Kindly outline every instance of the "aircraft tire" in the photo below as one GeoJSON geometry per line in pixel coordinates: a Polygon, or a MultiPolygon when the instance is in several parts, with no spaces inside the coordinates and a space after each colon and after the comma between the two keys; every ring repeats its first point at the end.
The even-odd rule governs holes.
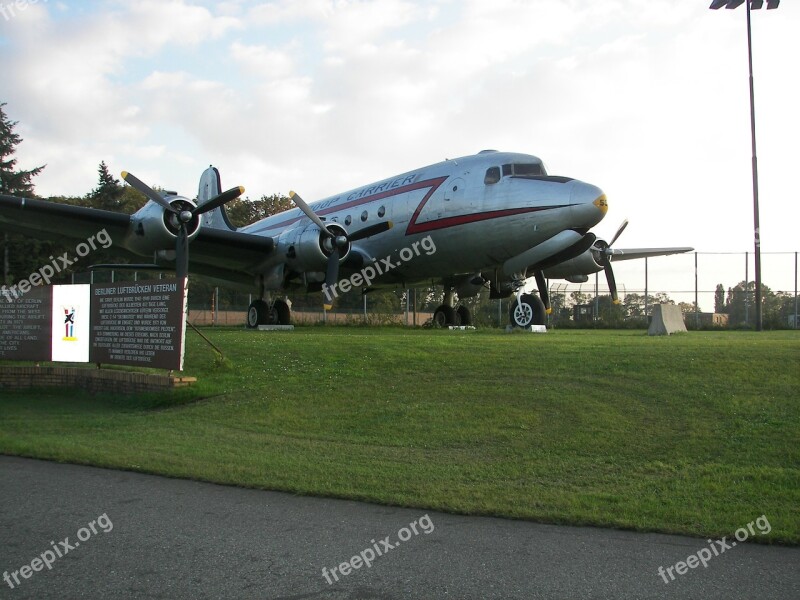
{"type": "Polygon", "coordinates": [[[246,326],[250,329],[255,329],[260,325],[269,324],[269,308],[267,303],[263,300],[258,299],[252,302],[248,309],[246,326]]]}
{"type": "Polygon", "coordinates": [[[520,299],[512,299],[509,309],[509,315],[510,323],[514,326],[524,328],[533,325],[546,325],[546,313],[544,305],[538,296],[531,294],[523,294],[520,299]]]}
{"type": "Polygon", "coordinates": [[[433,321],[434,325],[439,327],[456,326],[460,325],[460,319],[459,315],[453,307],[445,305],[441,305],[434,311],[433,321]]]}
{"type": "Polygon", "coordinates": [[[287,325],[291,324],[291,310],[288,303],[283,300],[279,299],[274,302],[272,313],[272,320],[280,325],[287,325]]]}
{"type": "Polygon", "coordinates": [[[456,312],[459,317],[460,325],[465,326],[472,326],[473,322],[471,313],[468,307],[462,305],[458,307],[456,312]]]}

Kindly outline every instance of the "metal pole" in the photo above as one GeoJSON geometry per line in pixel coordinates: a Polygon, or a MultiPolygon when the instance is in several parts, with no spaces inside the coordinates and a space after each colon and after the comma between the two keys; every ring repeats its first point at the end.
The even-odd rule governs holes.
{"type": "Polygon", "coordinates": [[[645,311],[644,316],[647,321],[649,302],[648,296],[649,290],[648,292],[649,287],[648,266],[648,257],[645,257],[645,311]]]}
{"type": "Polygon", "coordinates": [[[798,266],[798,252],[795,252],[795,292],[794,315],[794,328],[798,330],[798,266]]]}
{"type": "Polygon", "coordinates": [[[749,0],[746,2],[748,55],[750,103],[752,153],[753,210],[754,214],[754,242],[755,264],[755,275],[756,331],[763,331],[762,308],[761,275],[760,233],[759,212],[758,174],[757,169],[756,136],[754,97],[754,86],[752,52],[751,25],[751,7],[749,0]]]}
{"type": "Polygon", "coordinates": [[[599,272],[596,272],[595,290],[594,305],[594,321],[598,320],[599,316],[599,272]]]}
{"type": "Polygon", "coordinates": [[[219,287],[215,287],[214,298],[214,305],[213,324],[218,326],[219,312],[219,287]]]}
{"type": "Polygon", "coordinates": [[[749,251],[744,254],[746,259],[745,264],[745,279],[744,294],[745,316],[745,323],[749,325],[749,293],[748,289],[749,283],[749,251]]]}
{"type": "Polygon", "coordinates": [[[698,254],[699,253],[695,252],[694,263],[695,271],[694,276],[695,274],[695,325],[696,329],[699,329],[699,310],[698,287],[698,254]]]}

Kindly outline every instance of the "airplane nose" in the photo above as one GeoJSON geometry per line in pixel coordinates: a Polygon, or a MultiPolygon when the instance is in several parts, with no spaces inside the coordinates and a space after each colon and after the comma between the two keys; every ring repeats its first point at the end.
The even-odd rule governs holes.
{"type": "Polygon", "coordinates": [[[591,184],[575,181],[571,193],[571,204],[576,205],[592,204],[604,214],[608,211],[608,206],[606,196],[600,188],[591,184]]]}
{"type": "Polygon", "coordinates": [[[608,203],[605,194],[601,194],[591,203],[601,211],[604,216],[608,210],[608,203]]]}
{"type": "Polygon", "coordinates": [[[606,214],[608,210],[608,204],[606,196],[600,188],[591,184],[575,181],[571,193],[571,203],[573,206],[573,214],[580,222],[585,222],[584,226],[590,227],[598,223],[606,214]]]}

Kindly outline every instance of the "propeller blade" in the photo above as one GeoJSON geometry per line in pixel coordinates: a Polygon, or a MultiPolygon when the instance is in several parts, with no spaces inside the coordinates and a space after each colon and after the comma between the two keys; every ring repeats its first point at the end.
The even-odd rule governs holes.
{"type": "Polygon", "coordinates": [[[150,199],[171,212],[178,214],[180,212],[173,207],[163,196],[155,191],[146,184],[130,173],[126,171],[122,171],[121,176],[124,181],[136,189],[144,194],[150,199]]]}
{"type": "Polygon", "coordinates": [[[338,246],[334,245],[333,250],[328,259],[325,282],[327,286],[324,288],[323,295],[325,296],[323,305],[326,310],[332,310],[333,298],[330,294],[331,291],[337,283],[338,278],[340,254],[338,246]]]}
{"type": "Polygon", "coordinates": [[[535,278],[541,299],[548,315],[552,313],[552,309],[550,303],[549,295],[544,274],[540,269],[535,272],[535,278]]]}
{"type": "Polygon", "coordinates": [[[387,221],[372,225],[348,235],[348,241],[352,242],[367,238],[384,232],[390,230],[393,226],[393,221],[387,221]]]}
{"type": "Polygon", "coordinates": [[[188,277],[188,232],[185,223],[181,223],[179,234],[176,240],[176,275],[179,280],[188,277]]]}
{"type": "Polygon", "coordinates": [[[612,267],[609,259],[605,256],[604,265],[604,270],[610,292],[611,297],[614,304],[619,304],[620,302],[618,297],[618,293],[615,279],[612,267]]]}
{"type": "Polygon", "coordinates": [[[621,225],[614,236],[608,244],[609,247],[614,245],[614,244],[628,225],[629,222],[626,218],[622,223],[621,225]]]}
{"type": "Polygon", "coordinates": [[[243,194],[245,190],[241,185],[230,189],[216,196],[200,206],[194,209],[193,214],[198,215],[206,213],[219,207],[226,203],[239,197],[243,194]]]}
{"type": "Polygon", "coordinates": [[[303,211],[305,215],[330,237],[335,237],[328,229],[323,221],[319,218],[302,198],[294,191],[290,191],[289,195],[293,202],[303,211]]]}

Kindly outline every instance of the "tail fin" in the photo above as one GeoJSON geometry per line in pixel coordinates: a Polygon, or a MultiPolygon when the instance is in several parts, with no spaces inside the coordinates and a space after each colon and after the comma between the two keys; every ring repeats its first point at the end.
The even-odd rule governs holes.
{"type": "MultiPolygon", "coordinates": [[[[212,165],[202,173],[200,180],[197,201],[198,206],[200,206],[209,200],[222,192],[221,181],[219,171],[212,165]]],[[[202,225],[205,227],[235,231],[236,229],[230,222],[224,205],[206,213],[202,217],[202,225]]]]}

